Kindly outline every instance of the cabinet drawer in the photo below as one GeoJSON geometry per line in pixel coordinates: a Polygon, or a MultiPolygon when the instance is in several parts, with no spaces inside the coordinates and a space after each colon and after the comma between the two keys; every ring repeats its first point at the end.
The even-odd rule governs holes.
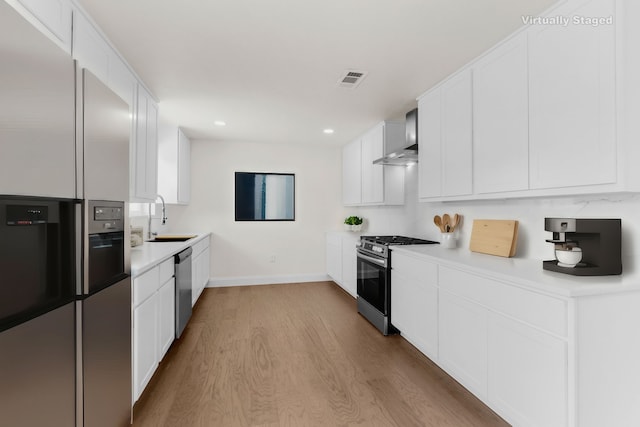
{"type": "Polygon", "coordinates": [[[407,278],[422,283],[430,284],[435,286],[437,283],[437,265],[426,261],[417,259],[413,257],[402,254],[393,253],[392,256],[392,269],[397,271],[407,278]]]}
{"type": "Polygon", "coordinates": [[[133,301],[134,307],[139,305],[155,293],[158,289],[160,274],[160,268],[156,266],[133,280],[133,301]]]}
{"type": "Polygon", "coordinates": [[[174,276],[175,266],[174,258],[172,257],[167,260],[163,262],[159,265],[159,286],[167,282],[170,278],[174,276]]]}
{"type": "Polygon", "coordinates": [[[439,274],[439,286],[450,292],[477,302],[495,311],[548,331],[559,336],[567,337],[567,305],[566,301],[522,289],[515,286],[446,267],[440,267],[439,274]]]}

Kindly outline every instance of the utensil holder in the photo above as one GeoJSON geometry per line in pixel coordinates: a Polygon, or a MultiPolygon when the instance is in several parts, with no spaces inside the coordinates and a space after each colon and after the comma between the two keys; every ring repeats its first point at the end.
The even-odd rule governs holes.
{"type": "Polygon", "coordinates": [[[457,244],[457,240],[454,234],[455,233],[441,233],[440,239],[440,243],[442,247],[449,249],[451,249],[456,248],[457,244]]]}

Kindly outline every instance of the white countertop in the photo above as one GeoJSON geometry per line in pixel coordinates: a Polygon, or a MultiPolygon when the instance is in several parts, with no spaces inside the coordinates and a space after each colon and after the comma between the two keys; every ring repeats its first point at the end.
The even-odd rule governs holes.
{"type": "Polygon", "coordinates": [[[471,252],[466,248],[447,249],[437,245],[408,245],[391,247],[394,253],[403,253],[445,266],[455,268],[502,281],[545,294],[564,297],[574,297],[636,291],[640,291],[640,276],[624,271],[624,261],[622,275],[610,276],[576,276],[544,270],[542,266],[542,260],[507,258],[471,252]]]}
{"type": "Polygon", "coordinates": [[[183,242],[144,242],[142,245],[131,248],[131,276],[135,277],[150,269],[156,265],[180,252],[185,249],[204,239],[209,237],[212,233],[209,232],[205,233],[188,233],[189,235],[196,234],[196,237],[183,242]]]}

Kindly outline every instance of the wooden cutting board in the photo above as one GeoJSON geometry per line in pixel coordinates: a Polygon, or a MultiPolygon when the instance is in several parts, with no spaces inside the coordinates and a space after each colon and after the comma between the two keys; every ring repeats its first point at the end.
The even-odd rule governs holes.
{"type": "Polygon", "coordinates": [[[474,220],[470,243],[470,251],[505,257],[515,256],[518,231],[518,220],[474,220]]]}

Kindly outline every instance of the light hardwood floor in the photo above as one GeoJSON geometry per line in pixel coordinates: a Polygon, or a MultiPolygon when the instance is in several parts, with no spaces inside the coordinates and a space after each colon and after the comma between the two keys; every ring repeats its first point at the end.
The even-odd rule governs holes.
{"type": "Polygon", "coordinates": [[[224,426],[401,426],[507,426],[503,420],[399,336],[384,337],[357,312],[355,300],[332,282],[205,289],[182,338],[174,343],[134,409],[134,426],[224,426]]]}

